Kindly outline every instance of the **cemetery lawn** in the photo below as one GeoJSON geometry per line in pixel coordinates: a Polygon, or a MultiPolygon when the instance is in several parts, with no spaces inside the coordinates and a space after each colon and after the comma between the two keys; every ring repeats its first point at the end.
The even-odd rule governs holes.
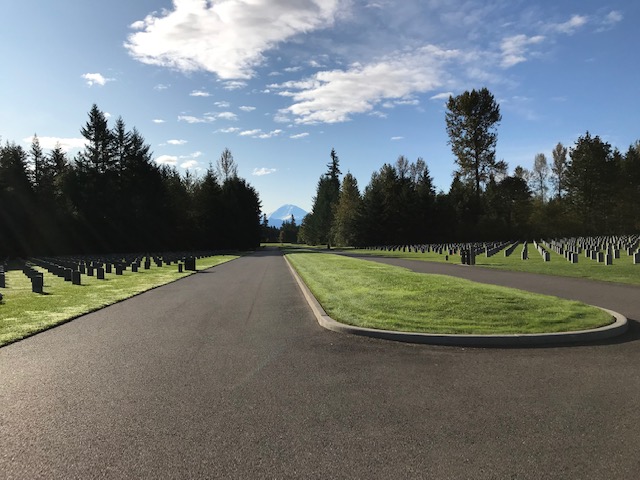
{"type": "Polygon", "coordinates": [[[355,326],[379,329],[440,334],[519,334],[564,332],[596,328],[613,322],[612,316],[597,308],[578,302],[491,285],[487,285],[447,276],[419,274],[403,268],[338,255],[318,253],[297,253],[291,250],[286,256],[331,318],[339,322],[355,326]]]}
{"type": "MultiPolygon", "coordinates": [[[[613,259],[613,265],[607,265],[585,258],[583,254],[579,255],[578,264],[571,264],[562,256],[553,251],[549,251],[551,260],[545,263],[533,245],[529,243],[529,260],[521,261],[522,243],[515,250],[509,257],[505,257],[503,250],[488,258],[483,254],[476,256],[476,266],[507,270],[587,279],[635,285],[640,285],[640,265],[634,265],[632,257],[627,255],[626,252],[621,252],[621,259],[613,259]]],[[[461,264],[460,255],[450,255],[447,261],[445,255],[432,252],[427,252],[423,254],[419,252],[389,252],[377,250],[343,249],[343,253],[348,253],[420,260],[425,261],[461,264]]]]}
{"type": "MultiPolygon", "coordinates": [[[[105,280],[99,280],[95,277],[82,275],[82,285],[74,285],[40,268],[38,270],[44,272],[44,295],[32,293],[30,280],[20,271],[13,270],[6,273],[6,288],[0,288],[4,298],[0,307],[0,346],[10,343],[82,315],[192,274],[193,272],[178,273],[177,264],[160,267],[152,266],[150,270],[140,269],[137,274],[127,270],[120,276],[114,274],[105,274],[105,280]]],[[[197,260],[197,270],[203,270],[239,257],[236,255],[218,255],[197,260]]]]}

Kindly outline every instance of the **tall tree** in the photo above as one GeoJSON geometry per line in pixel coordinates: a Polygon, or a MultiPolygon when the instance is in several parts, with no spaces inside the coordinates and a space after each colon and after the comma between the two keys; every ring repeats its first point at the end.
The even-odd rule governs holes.
{"type": "Polygon", "coordinates": [[[603,142],[598,136],[592,137],[588,131],[584,136],[580,136],[570,154],[570,161],[566,173],[567,196],[573,214],[581,223],[581,234],[592,235],[610,231],[614,195],[616,171],[610,144],[603,142]]]}
{"type": "Polygon", "coordinates": [[[561,198],[566,188],[567,152],[568,154],[568,149],[559,142],[554,148],[552,152],[552,157],[553,159],[551,167],[551,181],[554,187],[555,198],[561,198]]]}
{"type": "Polygon", "coordinates": [[[347,173],[343,178],[338,201],[335,208],[334,216],[333,233],[334,243],[339,246],[352,246],[356,245],[358,238],[358,216],[360,212],[361,202],[361,198],[356,178],[351,173],[347,173]]]}
{"type": "Polygon", "coordinates": [[[549,175],[549,169],[546,157],[542,152],[535,155],[533,167],[531,174],[531,181],[534,192],[541,201],[544,202],[546,198],[546,192],[548,191],[548,187],[547,183],[549,175]]]}
{"type": "Polygon", "coordinates": [[[500,108],[493,96],[486,87],[479,90],[466,91],[462,94],[455,97],[451,95],[447,103],[446,126],[450,144],[458,166],[457,173],[463,181],[469,182],[473,186],[476,197],[480,197],[483,185],[489,180],[490,176],[506,169],[504,162],[495,162],[495,149],[497,141],[496,127],[501,120],[500,108]]]}

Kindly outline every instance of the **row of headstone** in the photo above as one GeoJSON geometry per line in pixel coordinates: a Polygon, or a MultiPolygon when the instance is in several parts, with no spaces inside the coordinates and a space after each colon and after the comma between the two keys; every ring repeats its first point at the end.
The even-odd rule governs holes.
{"type": "Polygon", "coordinates": [[[542,258],[544,262],[549,262],[551,259],[549,251],[546,250],[542,244],[534,240],[533,243],[535,247],[538,251],[542,258]]]}
{"type": "Polygon", "coordinates": [[[504,250],[504,253],[505,257],[508,257],[513,253],[520,243],[521,242],[517,241],[515,242],[504,250]]]}
{"type": "Polygon", "coordinates": [[[22,270],[25,275],[30,279],[32,286],[32,292],[35,293],[42,294],[44,287],[44,276],[42,272],[40,272],[34,268],[28,263],[25,263],[22,270]]]}

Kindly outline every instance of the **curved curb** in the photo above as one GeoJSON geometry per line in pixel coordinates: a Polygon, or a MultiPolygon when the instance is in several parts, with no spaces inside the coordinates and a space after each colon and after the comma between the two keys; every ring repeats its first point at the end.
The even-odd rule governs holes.
{"type": "Polygon", "coordinates": [[[612,315],[615,319],[614,323],[596,329],[566,332],[531,334],[481,335],[477,334],[435,334],[406,332],[375,329],[353,326],[337,322],[327,314],[297,272],[293,267],[287,257],[283,256],[291,272],[320,325],[325,328],[332,331],[401,342],[451,346],[488,347],[533,346],[547,346],[574,343],[592,342],[611,338],[624,334],[628,328],[627,318],[621,314],[601,307],[597,307],[612,315]]]}

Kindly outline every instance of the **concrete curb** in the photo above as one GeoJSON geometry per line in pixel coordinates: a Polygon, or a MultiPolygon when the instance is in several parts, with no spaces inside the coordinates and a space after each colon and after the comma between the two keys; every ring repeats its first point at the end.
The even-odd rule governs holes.
{"type": "Polygon", "coordinates": [[[353,326],[337,322],[327,314],[294,268],[285,254],[284,258],[291,272],[313,312],[319,324],[326,329],[337,332],[402,342],[450,346],[493,347],[544,346],[590,342],[608,339],[624,334],[628,328],[627,318],[616,312],[601,307],[597,307],[609,313],[615,318],[615,322],[606,326],[589,330],[555,333],[488,335],[442,334],[415,333],[373,329],[353,326]]]}

